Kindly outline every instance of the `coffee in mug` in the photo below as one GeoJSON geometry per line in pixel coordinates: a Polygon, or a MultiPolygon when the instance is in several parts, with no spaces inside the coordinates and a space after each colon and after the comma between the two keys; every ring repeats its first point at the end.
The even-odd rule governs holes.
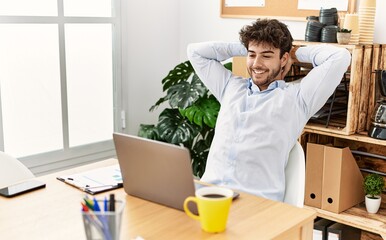
{"type": "Polygon", "coordinates": [[[207,187],[203,187],[197,190],[194,197],[191,196],[185,199],[184,204],[184,209],[187,215],[192,218],[201,222],[201,227],[204,231],[212,233],[221,232],[225,230],[228,217],[233,195],[233,191],[229,189],[220,187],[211,186],[207,187]],[[195,215],[189,210],[188,205],[189,202],[193,202],[197,204],[199,215],[195,215]]]}

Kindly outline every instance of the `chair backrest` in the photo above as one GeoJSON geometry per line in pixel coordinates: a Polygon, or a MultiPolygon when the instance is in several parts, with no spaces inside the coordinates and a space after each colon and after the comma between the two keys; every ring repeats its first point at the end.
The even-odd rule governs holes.
{"type": "Polygon", "coordinates": [[[290,152],[289,157],[285,171],[286,187],[285,191],[284,202],[298,207],[303,207],[304,205],[305,178],[305,158],[303,149],[299,142],[296,143],[290,152]]]}
{"type": "Polygon", "coordinates": [[[33,178],[35,177],[33,173],[24,165],[17,159],[5,153],[0,151],[0,188],[6,187],[21,181],[33,178]]]}

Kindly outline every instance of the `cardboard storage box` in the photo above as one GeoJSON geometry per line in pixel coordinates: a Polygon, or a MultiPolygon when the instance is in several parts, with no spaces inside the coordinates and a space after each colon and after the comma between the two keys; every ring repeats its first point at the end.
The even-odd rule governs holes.
{"type": "Polygon", "coordinates": [[[307,144],[306,159],[306,165],[305,182],[306,180],[305,189],[305,204],[312,207],[321,208],[322,194],[323,167],[324,161],[324,146],[316,144],[309,143],[307,144]]]}
{"type": "Polygon", "coordinates": [[[363,177],[349,148],[345,148],[341,149],[312,143],[307,144],[306,174],[305,197],[305,204],[311,206],[323,209],[332,212],[339,213],[363,201],[364,201],[363,177]]]}

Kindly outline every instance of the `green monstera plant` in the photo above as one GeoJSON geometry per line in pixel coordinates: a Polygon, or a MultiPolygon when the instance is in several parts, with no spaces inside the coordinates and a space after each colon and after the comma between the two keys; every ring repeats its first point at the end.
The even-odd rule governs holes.
{"type": "MultiPolygon", "coordinates": [[[[209,149],[214,135],[214,130],[220,106],[219,102],[208,90],[196,74],[190,62],[186,61],[179,64],[173,69],[168,74],[162,81],[163,87],[163,92],[167,92],[165,96],[161,98],[148,110],[152,111],[164,102],[168,102],[170,107],[163,110],[160,114],[157,124],[141,124],[138,135],[142,137],[165,142],[177,145],[181,145],[189,149],[192,159],[192,168],[195,176],[201,177],[204,172],[209,149]]],[[[231,71],[232,63],[226,63],[224,66],[231,71]]]]}

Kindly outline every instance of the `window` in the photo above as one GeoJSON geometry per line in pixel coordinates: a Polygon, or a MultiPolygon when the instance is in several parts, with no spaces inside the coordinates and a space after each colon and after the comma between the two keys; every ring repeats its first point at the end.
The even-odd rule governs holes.
{"type": "Polygon", "coordinates": [[[18,158],[38,175],[55,169],[88,161],[110,157],[115,155],[112,139],[113,130],[118,130],[118,116],[116,109],[120,109],[120,93],[115,90],[120,84],[120,31],[119,0],[34,0],[0,0],[0,70],[0,149],[18,158]]]}

